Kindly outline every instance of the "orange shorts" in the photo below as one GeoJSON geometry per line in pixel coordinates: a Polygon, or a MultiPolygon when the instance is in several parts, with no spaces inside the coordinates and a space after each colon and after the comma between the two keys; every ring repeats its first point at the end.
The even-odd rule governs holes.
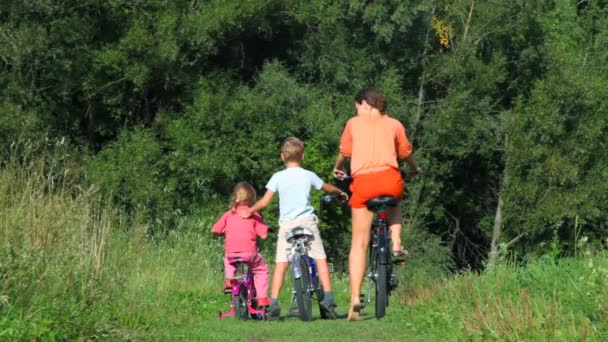
{"type": "Polygon", "coordinates": [[[366,208],[365,202],[372,198],[384,195],[395,197],[401,200],[403,196],[403,187],[404,183],[399,170],[392,168],[376,172],[366,173],[354,176],[350,188],[352,192],[351,198],[349,203],[352,208],[366,208]]]}

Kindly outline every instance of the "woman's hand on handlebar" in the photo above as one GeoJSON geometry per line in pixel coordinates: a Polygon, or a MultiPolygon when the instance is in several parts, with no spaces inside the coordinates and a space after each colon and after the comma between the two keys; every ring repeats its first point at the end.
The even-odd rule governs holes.
{"type": "Polygon", "coordinates": [[[421,168],[418,166],[414,167],[416,168],[408,168],[404,170],[406,176],[410,178],[411,178],[421,173],[422,173],[422,168],[421,168]]]}
{"type": "Polygon", "coordinates": [[[343,180],[347,175],[347,174],[344,170],[338,169],[335,168],[333,171],[333,175],[337,178],[341,180],[343,180]]]}

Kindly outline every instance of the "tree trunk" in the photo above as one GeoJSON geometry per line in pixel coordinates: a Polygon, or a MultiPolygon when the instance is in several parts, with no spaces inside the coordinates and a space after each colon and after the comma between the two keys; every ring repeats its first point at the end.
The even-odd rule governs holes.
{"type": "MultiPolygon", "coordinates": [[[[501,236],[502,226],[503,221],[502,210],[504,202],[503,199],[503,190],[509,186],[510,181],[509,176],[507,173],[508,166],[505,162],[505,165],[502,172],[503,172],[502,183],[499,190],[499,194],[497,207],[495,215],[491,244],[490,252],[488,256],[488,265],[491,266],[495,264],[498,258],[499,248],[498,244],[501,236]]],[[[508,132],[505,132],[504,147],[505,150],[504,153],[508,153],[508,145],[509,141],[508,136],[508,132]]],[[[505,158],[506,161],[506,155],[505,158]]]]}
{"type": "Polygon", "coordinates": [[[495,264],[498,256],[498,242],[500,238],[502,225],[502,210],[503,202],[502,195],[500,195],[498,201],[498,205],[496,211],[493,228],[490,253],[489,252],[488,265],[492,266],[495,264]]]}
{"type": "Polygon", "coordinates": [[[413,141],[415,133],[421,119],[423,111],[423,107],[425,98],[425,91],[424,87],[426,82],[426,76],[424,68],[425,60],[428,50],[428,42],[430,29],[427,29],[425,36],[425,47],[422,53],[422,73],[420,77],[420,81],[418,93],[417,109],[413,119],[410,125],[410,129],[408,135],[410,141],[413,141]]]}
{"type": "Polygon", "coordinates": [[[94,120],[92,107],[90,103],[88,105],[86,114],[87,118],[87,136],[90,150],[92,151],[96,151],[95,136],[95,124],[94,120]]]}
{"type": "Polygon", "coordinates": [[[472,20],[472,16],[475,4],[475,0],[472,0],[471,6],[470,7],[466,24],[464,29],[463,38],[463,42],[466,41],[467,36],[468,32],[470,29],[471,22],[472,20]]]}

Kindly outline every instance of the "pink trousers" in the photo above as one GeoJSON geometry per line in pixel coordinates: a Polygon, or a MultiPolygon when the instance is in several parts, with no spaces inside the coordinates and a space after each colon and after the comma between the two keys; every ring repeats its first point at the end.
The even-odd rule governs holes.
{"type": "Polygon", "coordinates": [[[236,273],[236,267],[229,262],[231,258],[239,257],[248,263],[249,270],[253,273],[254,283],[258,298],[267,298],[268,290],[269,278],[268,265],[262,255],[256,252],[242,252],[240,253],[227,253],[224,259],[225,273],[226,280],[227,279],[234,277],[236,273]]]}

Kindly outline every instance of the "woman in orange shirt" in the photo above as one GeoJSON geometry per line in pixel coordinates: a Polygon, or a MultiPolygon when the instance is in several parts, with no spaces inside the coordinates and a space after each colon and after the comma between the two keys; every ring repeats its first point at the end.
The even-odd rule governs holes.
{"type": "MultiPolygon", "coordinates": [[[[351,295],[351,304],[348,320],[360,320],[360,291],[366,265],[366,254],[369,243],[373,213],[366,208],[365,201],[384,194],[401,199],[403,192],[403,181],[400,174],[398,160],[403,159],[413,168],[415,173],[421,171],[412,157],[412,147],[405,134],[405,127],[397,120],[385,114],[386,101],[383,95],[374,88],[367,88],[357,94],[355,104],[357,115],[348,121],[340,140],[340,149],[333,172],[337,178],[343,178],[346,174],[343,168],[347,157],[350,158],[353,181],[350,188],[352,192],[350,203],[352,210],[352,235],[349,264],[351,295]]],[[[393,253],[402,254],[401,238],[402,218],[400,202],[397,206],[388,210],[393,253]]]]}

